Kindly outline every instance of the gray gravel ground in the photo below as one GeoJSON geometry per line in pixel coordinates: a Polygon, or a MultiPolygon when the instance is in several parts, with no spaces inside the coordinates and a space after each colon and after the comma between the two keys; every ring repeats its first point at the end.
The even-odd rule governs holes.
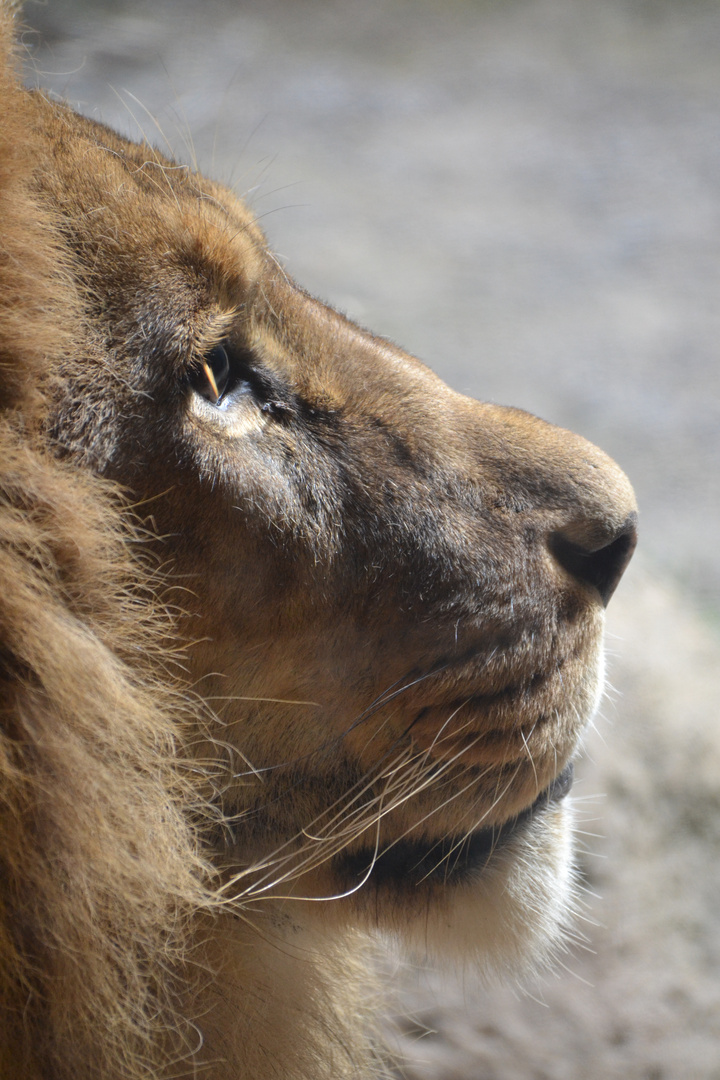
{"type": "Polygon", "coordinates": [[[519,405],[591,437],[620,461],[636,484],[642,511],[642,558],[610,611],[616,697],[600,737],[592,737],[579,795],[607,792],[589,804],[590,832],[581,869],[601,901],[590,898],[590,948],[567,964],[588,983],[566,974],[541,991],[546,1005],[504,993],[483,994],[443,975],[404,979],[398,1013],[414,1012],[420,1024],[401,1022],[399,1036],[417,1080],[720,1080],[720,726],[717,722],[720,660],[720,363],[720,5],[714,0],[187,0],[52,1],[48,7],[27,3],[26,18],[43,36],[28,34],[37,80],[131,135],[139,130],[246,193],[290,270],[305,286],[415,352],[458,388],[479,397],[519,405]]]}

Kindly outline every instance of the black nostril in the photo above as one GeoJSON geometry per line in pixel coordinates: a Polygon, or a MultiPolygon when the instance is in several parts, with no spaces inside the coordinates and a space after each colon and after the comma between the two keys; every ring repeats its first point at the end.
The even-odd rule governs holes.
{"type": "Polygon", "coordinates": [[[556,532],[551,535],[549,542],[550,549],[557,562],[580,582],[595,587],[606,607],[626,568],[635,548],[637,537],[634,514],[624,525],[621,532],[609,542],[593,549],[571,540],[561,532],[556,532]]]}

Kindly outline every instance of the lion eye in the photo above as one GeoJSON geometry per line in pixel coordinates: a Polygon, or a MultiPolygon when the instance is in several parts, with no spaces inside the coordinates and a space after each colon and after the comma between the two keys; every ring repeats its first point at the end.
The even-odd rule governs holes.
{"type": "Polygon", "coordinates": [[[226,348],[222,344],[218,344],[213,347],[192,372],[190,379],[193,389],[212,404],[217,406],[227,390],[230,382],[230,362],[226,348]]]}

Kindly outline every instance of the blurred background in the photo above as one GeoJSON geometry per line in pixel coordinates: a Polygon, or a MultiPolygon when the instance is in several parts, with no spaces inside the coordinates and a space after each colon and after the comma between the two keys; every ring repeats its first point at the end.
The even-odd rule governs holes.
{"type": "Polygon", "coordinates": [[[609,612],[612,691],[588,743],[577,791],[582,833],[587,948],[568,955],[560,974],[526,992],[478,989],[470,973],[403,971],[388,1032],[407,1058],[406,1076],[427,1080],[720,1080],[720,190],[720,5],[714,0],[352,0],[27,0],[28,78],[133,137],[141,136],[233,186],[254,207],[275,249],[299,282],[361,323],[416,353],[456,388],[477,397],[520,406],[588,436],[621,462],[636,486],[641,509],[641,551],[609,612]]]}

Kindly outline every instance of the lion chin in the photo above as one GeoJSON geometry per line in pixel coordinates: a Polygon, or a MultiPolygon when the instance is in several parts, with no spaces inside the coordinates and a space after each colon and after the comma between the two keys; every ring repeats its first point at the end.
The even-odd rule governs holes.
{"type": "Polygon", "coordinates": [[[253,216],[227,189],[19,84],[12,57],[10,14],[3,15],[0,86],[0,784],[0,1074],[10,1080],[207,1076],[216,1079],[372,1076],[384,1069],[374,1022],[373,948],[391,938],[416,954],[473,962],[481,972],[515,973],[547,960],[572,930],[572,757],[602,693],[603,611],[634,549],[636,508],[632,491],[621,470],[593,445],[524,412],[468,400],[391,343],[369,334],[297,287],[272,255],[253,216]]]}

